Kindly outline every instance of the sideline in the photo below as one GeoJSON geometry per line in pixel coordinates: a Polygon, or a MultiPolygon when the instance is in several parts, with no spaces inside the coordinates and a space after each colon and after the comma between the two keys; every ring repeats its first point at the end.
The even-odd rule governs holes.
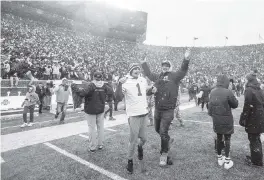
{"type": "MultiPolygon", "coordinates": [[[[34,123],[33,121],[33,128],[36,123],[36,125],[41,124],[39,125],[44,124],[50,122],[55,122],[57,121],[53,119],[53,120],[44,121],[40,122],[39,122],[34,123]]],[[[10,126],[2,128],[0,129],[2,130],[12,128],[20,127],[22,125],[18,125],[14,126],[10,126]]],[[[76,118],[80,118],[83,116],[73,116],[75,117],[71,117],[67,118],[66,116],[65,120],[67,120],[76,118]]]]}
{"type": "Polygon", "coordinates": [[[100,167],[85,160],[79,157],[64,150],[50,143],[47,142],[43,144],[65,156],[70,158],[84,165],[89,167],[90,168],[106,176],[114,180],[128,180],[116,174],[106,170],[100,167]]]}

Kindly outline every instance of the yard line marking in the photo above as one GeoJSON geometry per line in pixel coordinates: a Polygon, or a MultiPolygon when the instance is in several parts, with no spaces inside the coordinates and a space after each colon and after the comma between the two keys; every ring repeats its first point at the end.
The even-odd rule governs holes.
{"type": "MultiPolygon", "coordinates": [[[[50,122],[56,122],[56,120],[49,120],[47,121],[38,122],[34,123],[33,121],[33,124],[42,124],[50,122]]],[[[18,125],[14,126],[10,126],[2,128],[0,129],[2,130],[12,128],[19,127],[22,125],[18,125]]],[[[83,116],[77,116],[73,117],[65,118],[65,120],[67,120],[81,117],[83,116]]]]}
{"type": "Polygon", "coordinates": [[[118,131],[110,128],[106,128],[106,130],[114,132],[118,131]]]}
{"type": "Polygon", "coordinates": [[[5,162],[3,158],[1,156],[1,164],[5,162]]]}
{"type": "MultiPolygon", "coordinates": [[[[206,122],[201,121],[189,120],[183,120],[186,121],[198,123],[207,124],[214,124],[212,122],[208,122],[204,121],[206,122]]],[[[233,125],[236,127],[241,127],[244,128],[242,126],[238,125],[233,125]]]]}
{"type": "Polygon", "coordinates": [[[64,150],[50,143],[46,142],[45,145],[62,154],[86,166],[87,166],[92,169],[110,178],[114,180],[128,180],[116,174],[106,170],[100,167],[85,160],[79,157],[64,150]]]}
{"type": "Polygon", "coordinates": [[[87,139],[90,139],[89,136],[81,134],[79,134],[79,136],[87,139]]]}

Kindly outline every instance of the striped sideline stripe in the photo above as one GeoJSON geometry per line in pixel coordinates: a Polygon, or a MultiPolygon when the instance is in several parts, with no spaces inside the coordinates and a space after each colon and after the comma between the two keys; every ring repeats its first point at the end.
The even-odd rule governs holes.
{"type": "Polygon", "coordinates": [[[110,178],[114,180],[128,180],[116,174],[106,170],[100,167],[85,160],[79,157],[64,150],[50,143],[47,142],[43,144],[58,152],[84,165],[87,166],[92,169],[110,178]]]}

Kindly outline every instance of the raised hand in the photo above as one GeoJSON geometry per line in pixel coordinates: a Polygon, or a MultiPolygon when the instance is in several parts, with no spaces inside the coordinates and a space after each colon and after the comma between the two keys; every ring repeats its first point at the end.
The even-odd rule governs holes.
{"type": "Polygon", "coordinates": [[[187,60],[190,60],[191,50],[189,47],[185,52],[184,58],[187,60]]]}
{"type": "Polygon", "coordinates": [[[140,63],[142,63],[146,62],[147,53],[145,52],[143,55],[141,60],[140,63]]]}

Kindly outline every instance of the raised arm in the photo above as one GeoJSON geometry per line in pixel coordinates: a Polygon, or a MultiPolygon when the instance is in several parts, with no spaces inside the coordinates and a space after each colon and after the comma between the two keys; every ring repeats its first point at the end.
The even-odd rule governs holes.
{"type": "Polygon", "coordinates": [[[181,65],[181,68],[177,71],[173,73],[173,78],[175,82],[179,82],[180,81],[184,78],[187,73],[189,65],[190,57],[190,49],[187,49],[184,56],[184,59],[181,65]]]}
{"type": "Polygon", "coordinates": [[[149,67],[146,61],[145,61],[141,63],[142,67],[142,68],[144,72],[144,73],[151,81],[156,82],[154,81],[158,80],[159,76],[159,74],[153,73],[151,72],[149,67]]]}

